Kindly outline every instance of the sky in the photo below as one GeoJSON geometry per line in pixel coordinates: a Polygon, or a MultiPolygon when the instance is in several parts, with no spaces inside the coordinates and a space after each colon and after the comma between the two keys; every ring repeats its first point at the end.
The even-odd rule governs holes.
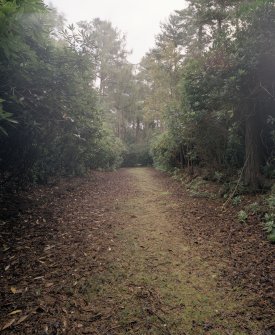
{"type": "Polygon", "coordinates": [[[127,41],[127,49],[132,50],[132,54],[128,58],[131,63],[138,63],[148,50],[154,46],[155,37],[160,31],[160,22],[164,22],[173,11],[177,9],[183,9],[186,5],[185,0],[76,0],[45,0],[46,5],[50,3],[61,13],[63,13],[68,23],[75,23],[82,20],[91,20],[97,17],[103,20],[107,20],[112,22],[113,26],[126,35],[127,41]]]}

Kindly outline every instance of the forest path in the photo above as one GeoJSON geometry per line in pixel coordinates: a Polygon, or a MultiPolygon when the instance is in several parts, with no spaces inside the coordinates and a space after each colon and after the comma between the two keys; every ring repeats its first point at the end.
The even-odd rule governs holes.
{"type": "MultiPolygon", "coordinates": [[[[178,219],[185,220],[188,225],[192,225],[192,220],[197,220],[194,214],[188,222],[180,215],[185,205],[190,207],[190,203],[185,204],[183,198],[181,204],[173,198],[165,186],[159,181],[155,171],[148,168],[134,168],[125,170],[130,177],[131,194],[116,200],[115,209],[117,218],[120,224],[114,231],[115,245],[109,248],[109,253],[105,255],[108,265],[105,269],[96,279],[96,283],[93,287],[94,292],[89,292],[91,299],[102,305],[106,304],[116,311],[112,321],[113,325],[105,334],[173,334],[177,335],[222,334],[259,334],[257,322],[251,320],[250,313],[247,309],[247,300],[239,289],[233,290],[229,287],[220,283],[219,279],[222,275],[223,264],[221,259],[210,265],[195,248],[189,245],[179,224],[178,219]]],[[[185,211],[192,212],[192,208],[185,207],[185,211]]]]}
{"type": "Polygon", "coordinates": [[[224,213],[220,201],[188,193],[183,184],[152,168],[129,168],[111,172],[94,171],[86,177],[63,180],[54,185],[36,188],[11,199],[5,199],[0,221],[1,263],[3,271],[0,276],[0,334],[73,335],[274,335],[272,300],[273,287],[272,282],[272,247],[263,238],[262,227],[251,220],[245,225],[237,223],[232,209],[224,213]]]}

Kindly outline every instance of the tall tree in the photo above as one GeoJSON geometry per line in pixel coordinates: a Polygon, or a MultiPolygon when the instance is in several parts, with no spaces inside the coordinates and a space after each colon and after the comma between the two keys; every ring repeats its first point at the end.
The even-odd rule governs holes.
{"type": "Polygon", "coordinates": [[[108,139],[111,135],[104,130],[98,107],[98,94],[93,84],[96,71],[94,59],[95,49],[86,51],[78,47],[77,35],[72,25],[62,36],[58,31],[57,18],[55,12],[44,7],[41,1],[29,0],[17,1],[19,2],[4,1],[0,9],[5,25],[1,31],[0,42],[0,100],[3,111],[0,116],[1,122],[5,116],[12,117],[3,127],[8,136],[0,136],[0,170],[2,183],[8,180],[18,181],[18,185],[23,182],[36,181],[46,181],[51,176],[83,173],[87,168],[99,166],[100,162],[99,156],[105,154],[105,159],[101,162],[107,166],[116,165],[120,159],[116,160],[113,150],[117,150],[118,158],[122,149],[115,140],[102,142],[103,134],[108,139]],[[17,123],[15,128],[11,123],[14,119],[17,123]]]}
{"type": "MultiPolygon", "coordinates": [[[[186,158],[181,161],[188,162],[190,157],[196,163],[213,169],[238,168],[244,167],[244,182],[252,189],[257,190],[262,184],[262,167],[272,161],[274,141],[272,134],[274,130],[274,97],[273,89],[274,83],[274,39],[271,34],[274,30],[274,2],[269,0],[234,1],[220,0],[189,0],[186,8],[173,14],[165,25],[163,34],[156,39],[157,47],[146,61],[151,60],[151,66],[144,67],[143,76],[149,78],[149,93],[145,101],[151,101],[157,110],[167,110],[160,114],[161,123],[165,122],[168,134],[166,138],[167,142],[172,143],[171,138],[180,145],[177,150],[186,158]],[[182,58],[178,68],[175,88],[176,96],[174,103],[164,103],[169,101],[169,83],[174,68],[167,66],[169,57],[164,58],[168,40],[172,47],[180,49],[182,58]],[[166,66],[168,70],[164,76],[166,66]]],[[[160,137],[160,146],[164,149],[165,137],[160,137]]]]}

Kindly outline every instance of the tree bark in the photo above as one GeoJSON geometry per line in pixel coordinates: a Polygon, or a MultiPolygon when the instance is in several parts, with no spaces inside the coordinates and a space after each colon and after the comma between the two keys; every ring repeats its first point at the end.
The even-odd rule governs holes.
{"type": "Polygon", "coordinates": [[[185,161],[184,156],[183,147],[184,146],[180,145],[180,165],[182,169],[184,166],[185,161]]]}
{"type": "Polygon", "coordinates": [[[262,185],[262,178],[260,169],[262,160],[261,144],[261,140],[260,136],[261,126],[257,111],[255,105],[253,113],[247,113],[245,121],[245,155],[244,182],[252,191],[256,191],[260,189],[262,185]]]}

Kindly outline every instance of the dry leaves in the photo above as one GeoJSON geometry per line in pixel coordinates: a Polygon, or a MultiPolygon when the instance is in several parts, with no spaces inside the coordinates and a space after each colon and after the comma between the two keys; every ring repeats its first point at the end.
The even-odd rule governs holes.
{"type": "Polygon", "coordinates": [[[4,330],[11,327],[14,323],[15,323],[16,319],[11,319],[13,320],[10,320],[3,326],[1,330],[3,331],[4,330]]]}
{"type": "MultiPolygon", "coordinates": [[[[88,327],[85,317],[89,318],[95,306],[87,303],[81,294],[81,290],[90,289],[83,284],[92,273],[96,274],[104,268],[104,260],[101,256],[105,250],[110,257],[116,249],[109,234],[113,219],[112,213],[103,207],[110,203],[119,195],[127,198],[127,173],[122,170],[114,173],[95,173],[92,180],[75,179],[64,181],[57,187],[42,187],[27,194],[32,200],[31,206],[17,218],[12,218],[11,222],[1,226],[0,238],[0,247],[4,254],[3,278],[0,283],[4,293],[0,303],[0,322],[5,333],[11,335],[15,333],[13,327],[18,325],[18,334],[30,335],[36,330],[42,334],[45,327],[54,333],[54,329],[61,331],[61,327],[71,330],[71,334],[84,334],[88,327]],[[67,192],[68,185],[74,188],[67,192]],[[84,321],[80,320],[84,316],[84,321]]],[[[210,244],[218,247],[213,252],[205,248],[203,254],[215,258],[221,252],[223,258],[228,257],[222,243],[228,236],[228,218],[221,223],[221,218],[216,215],[216,202],[209,206],[209,200],[195,202],[185,194],[179,194],[179,202],[185,203],[185,216],[191,224],[183,228],[183,234],[190,239],[190,243],[200,240],[205,242],[196,247],[204,247],[210,244]],[[199,215],[204,220],[203,224],[195,218],[199,215]],[[195,213],[190,212],[195,208],[195,213]]],[[[259,252],[254,253],[255,248],[249,245],[249,238],[246,242],[241,241],[243,234],[238,231],[232,238],[232,250],[236,263],[236,278],[242,268],[246,268],[248,278],[253,263],[255,270],[249,280],[250,284],[260,283],[263,288],[262,272],[268,280],[268,253],[263,254],[267,249],[260,236],[249,226],[250,234],[254,236],[253,245],[259,246],[259,252]],[[253,262],[245,254],[237,253],[245,245],[251,248],[253,255],[253,262]]],[[[152,172],[156,182],[168,183],[167,189],[177,187],[176,182],[158,172],[152,172]]],[[[106,322],[112,322],[100,309],[95,315],[96,322],[100,323],[106,317],[106,322]]],[[[233,267],[229,260],[228,272],[233,267]]],[[[176,209],[172,215],[178,215],[176,209]]],[[[260,294],[264,297],[264,289],[260,294]]],[[[267,310],[264,305],[261,310],[267,310]]]]}

